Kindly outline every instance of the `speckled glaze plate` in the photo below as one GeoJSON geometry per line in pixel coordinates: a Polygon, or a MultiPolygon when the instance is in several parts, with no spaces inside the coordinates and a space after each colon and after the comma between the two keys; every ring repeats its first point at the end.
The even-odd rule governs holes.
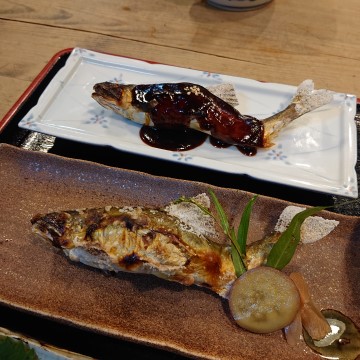
{"type": "MultiPolygon", "coordinates": [[[[164,349],[191,357],[206,359],[314,359],[319,358],[303,344],[295,348],[288,346],[281,331],[266,335],[258,335],[244,331],[235,324],[230,315],[227,301],[205,289],[196,287],[187,287],[150,276],[125,273],[114,276],[68,261],[59,249],[32,235],[30,220],[34,214],[60,210],[111,205],[135,205],[162,206],[182,195],[191,196],[208,190],[208,184],[151,176],[143,173],[109,167],[89,162],[70,159],[48,154],[19,149],[10,145],[0,144],[0,184],[1,188],[0,197],[2,208],[0,215],[0,303],[83,329],[164,349]]],[[[360,325],[360,293],[359,250],[360,222],[359,218],[323,212],[323,217],[340,221],[338,227],[327,237],[313,244],[301,245],[291,263],[285,268],[284,272],[300,271],[308,281],[315,301],[322,308],[333,308],[349,316],[356,324],[360,325]]],[[[253,209],[250,227],[250,242],[259,239],[272,230],[280,213],[290,203],[260,195],[253,209]]],[[[211,186],[234,221],[238,223],[242,208],[252,195],[243,191],[226,189],[211,186]]]]}
{"type": "Polygon", "coordinates": [[[183,152],[174,152],[151,147],[143,143],[139,136],[140,125],[131,122],[116,114],[102,108],[91,97],[93,85],[98,82],[109,81],[124,83],[150,83],[187,81],[201,84],[205,86],[231,82],[235,87],[239,103],[238,109],[243,113],[263,119],[285,108],[294,94],[296,87],[271,83],[263,83],[253,80],[158,64],[90,51],[85,49],[75,48],[72,52],[63,68],[57,73],[41,96],[38,102],[19,123],[20,127],[72,140],[94,144],[109,145],[115,148],[138,154],[236,174],[246,174],[256,178],[273,182],[327,193],[353,197],[358,197],[357,177],[354,168],[356,160],[356,129],[354,119],[356,108],[356,96],[336,93],[332,103],[296,120],[282,132],[276,140],[276,144],[271,148],[259,150],[255,157],[248,157],[242,154],[234,147],[223,149],[216,149],[208,141],[198,148],[183,152]]]}

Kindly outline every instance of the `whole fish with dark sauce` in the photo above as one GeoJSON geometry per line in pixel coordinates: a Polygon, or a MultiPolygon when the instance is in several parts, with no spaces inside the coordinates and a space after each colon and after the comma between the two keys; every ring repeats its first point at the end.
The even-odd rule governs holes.
{"type": "Polygon", "coordinates": [[[129,85],[107,82],[95,84],[92,96],[100,105],[142,125],[165,129],[171,129],[180,130],[186,128],[197,130],[207,134],[225,144],[252,149],[268,147],[273,146],[273,140],[284,127],[297,118],[332,101],[333,96],[329,90],[314,90],[313,80],[306,80],[298,86],[296,93],[287,107],[278,113],[265,119],[261,120],[249,115],[243,115],[234,107],[201,85],[190,83],[168,83],[141,85],[127,84],[129,85]]]}

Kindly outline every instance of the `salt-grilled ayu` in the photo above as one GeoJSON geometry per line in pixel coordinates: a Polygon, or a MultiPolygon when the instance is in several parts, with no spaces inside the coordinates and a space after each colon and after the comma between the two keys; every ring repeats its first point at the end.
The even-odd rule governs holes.
{"type": "Polygon", "coordinates": [[[221,296],[226,297],[231,285],[236,278],[231,256],[230,246],[226,245],[221,245],[210,239],[211,234],[212,218],[204,214],[199,214],[199,208],[195,205],[189,203],[181,206],[191,207],[187,222],[179,213],[186,214],[187,209],[176,210],[176,205],[170,205],[164,209],[155,209],[140,207],[117,207],[111,206],[103,208],[87,209],[49,213],[45,215],[37,215],[31,220],[33,232],[52,242],[55,246],[60,247],[71,260],[78,261],[87,265],[108,271],[118,272],[122,271],[151,274],[167,280],[178,282],[185,285],[197,285],[209,288],[221,296]],[[198,232],[193,225],[201,217],[199,224],[204,228],[198,232]]]}
{"type": "MultiPolygon", "coordinates": [[[[61,248],[70,259],[106,271],[118,272],[122,271],[155,275],[166,280],[175,281],[185,285],[196,285],[206,287],[227,299],[231,287],[237,276],[232,260],[229,239],[221,237],[223,233],[217,226],[214,217],[209,214],[210,198],[203,192],[187,201],[181,198],[161,208],[131,207],[120,207],[112,206],[56,212],[34,216],[31,220],[33,233],[51,242],[55,246],[61,248]]],[[[261,239],[247,245],[244,263],[247,271],[267,263],[270,251],[297,212],[305,209],[289,205],[281,214],[273,232],[261,239]]],[[[310,236],[314,242],[330,233],[339,223],[317,217],[302,225],[301,241],[308,242],[310,236]]]]}

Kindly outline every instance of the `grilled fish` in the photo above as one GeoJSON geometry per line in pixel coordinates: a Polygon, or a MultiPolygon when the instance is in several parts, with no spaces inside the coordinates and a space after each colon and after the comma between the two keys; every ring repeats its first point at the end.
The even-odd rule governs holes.
{"type": "Polygon", "coordinates": [[[174,204],[162,209],[156,209],[140,207],[110,207],[57,212],[34,216],[32,220],[32,229],[34,233],[52,242],[55,246],[60,247],[71,260],[80,262],[93,267],[108,271],[117,272],[123,271],[150,274],[186,285],[197,285],[209,288],[221,296],[226,297],[232,283],[236,278],[231,256],[230,246],[215,243],[216,231],[212,232],[213,220],[210,216],[202,213],[196,205],[190,203],[179,209],[174,204]]]}
{"type": "Polygon", "coordinates": [[[306,80],[299,85],[295,95],[286,109],[270,117],[263,120],[247,115],[243,115],[235,108],[202,86],[190,83],[169,83],[142,85],[128,85],[106,82],[95,84],[92,96],[100,105],[142,125],[153,126],[160,128],[191,128],[208,134],[226,144],[240,146],[245,146],[255,148],[273,146],[273,140],[284,127],[300,116],[332,101],[333,96],[329,90],[314,90],[313,80],[306,80]]]}
{"type": "MultiPolygon", "coordinates": [[[[220,237],[214,218],[202,209],[210,207],[210,198],[205,194],[200,194],[192,198],[193,202],[173,202],[163,208],[121,207],[110,206],[102,208],[84,209],[49,213],[44,215],[38,214],[31,219],[33,233],[52,242],[54,246],[61,248],[70,259],[105,271],[118,272],[122,271],[154,275],[161,278],[187,285],[205,286],[226,299],[236,276],[231,256],[231,246],[220,237]]],[[[277,230],[279,222],[286,227],[294,213],[289,216],[288,207],[282,213],[273,233],[246,246],[244,262],[248,270],[265,264],[271,249],[285,229],[277,230]]],[[[329,227],[328,221],[319,217],[305,226],[305,222],[315,218],[311,217],[305,221],[301,240],[307,239],[310,232],[318,240],[330,233],[337,224],[329,227]]]]}

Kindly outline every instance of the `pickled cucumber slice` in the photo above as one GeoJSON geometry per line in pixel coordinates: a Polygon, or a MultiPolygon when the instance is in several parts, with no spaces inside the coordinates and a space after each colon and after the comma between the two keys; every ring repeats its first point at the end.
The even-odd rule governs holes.
{"type": "Polygon", "coordinates": [[[297,289],[292,280],[285,274],[278,270],[269,267],[261,266],[248,271],[241,276],[234,282],[229,295],[229,302],[230,310],[234,319],[238,325],[247,330],[257,333],[269,333],[283,328],[291,323],[294,319],[300,307],[300,297],[297,289]]]}

